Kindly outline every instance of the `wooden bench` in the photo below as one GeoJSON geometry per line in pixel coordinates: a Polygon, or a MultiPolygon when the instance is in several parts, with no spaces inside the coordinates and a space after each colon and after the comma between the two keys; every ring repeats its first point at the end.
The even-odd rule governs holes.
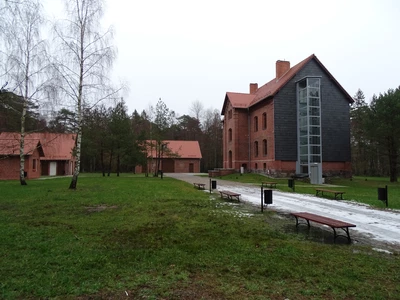
{"type": "Polygon", "coordinates": [[[344,192],[340,191],[338,191],[326,189],[317,188],[316,191],[316,196],[320,196],[319,195],[323,196],[324,192],[327,193],[332,193],[334,194],[334,198],[337,199],[337,196],[340,195],[340,199],[343,200],[343,196],[344,192]]]}
{"type": "Polygon", "coordinates": [[[272,188],[276,188],[276,184],[278,183],[274,182],[262,182],[262,186],[264,186],[272,188]]]}
{"type": "Polygon", "coordinates": [[[205,188],[205,184],[201,183],[193,183],[194,187],[197,187],[200,191],[201,189],[204,190],[205,188]]]}
{"type": "Polygon", "coordinates": [[[312,221],[321,224],[326,225],[332,228],[334,232],[334,243],[336,240],[336,238],[340,236],[347,237],[347,238],[350,244],[351,240],[349,231],[349,227],[356,227],[356,225],[337,220],[322,216],[310,213],[304,212],[299,212],[297,213],[291,213],[296,219],[296,228],[300,223],[299,222],[299,218],[305,219],[307,222],[309,228],[310,226],[310,221],[312,221]],[[343,235],[337,234],[336,229],[339,229],[338,228],[342,229],[346,234],[347,235],[343,235]]]}
{"type": "Polygon", "coordinates": [[[241,194],[236,193],[228,191],[219,191],[221,195],[221,198],[225,198],[224,197],[230,200],[233,200],[234,197],[237,201],[241,201],[240,200],[239,198],[241,194]]]}

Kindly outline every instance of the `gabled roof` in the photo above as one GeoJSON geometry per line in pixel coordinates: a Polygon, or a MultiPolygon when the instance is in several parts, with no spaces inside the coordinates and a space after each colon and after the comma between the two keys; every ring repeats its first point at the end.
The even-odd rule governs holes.
{"type": "Polygon", "coordinates": [[[275,96],[277,92],[285,86],[305,65],[309,62],[314,59],[319,65],[327,74],[331,80],[335,82],[338,87],[344,94],[350,103],[354,102],[353,98],[351,97],[314,54],[313,54],[308,57],[291,68],[283,75],[278,79],[275,78],[270,81],[257,89],[256,93],[252,94],[240,93],[235,93],[227,92],[225,98],[221,114],[222,115],[224,114],[225,106],[228,100],[234,108],[248,108],[265,99],[275,96]]]}
{"type": "MultiPolygon", "coordinates": [[[[167,149],[163,153],[162,157],[166,158],[169,157],[188,158],[201,159],[202,157],[198,141],[194,141],[172,140],[164,140],[161,144],[166,144],[167,149]]],[[[155,150],[156,141],[152,141],[153,146],[152,153],[151,152],[150,141],[147,141],[148,145],[148,157],[152,156],[155,157],[157,156],[156,149],[155,150]]]]}
{"type": "MultiPolygon", "coordinates": [[[[40,151],[42,151],[41,160],[67,160],[71,159],[73,150],[75,146],[76,134],[50,133],[30,133],[25,136],[24,142],[25,140],[24,151],[25,155],[31,155],[35,148],[40,147],[40,151]]],[[[19,155],[19,149],[20,133],[1,132],[0,135],[0,155],[19,155]]]]}
{"type": "MultiPolygon", "coordinates": [[[[20,156],[20,133],[8,132],[0,132],[0,155],[16,156],[20,156]]],[[[30,139],[25,136],[24,145],[24,155],[32,155],[35,149],[41,147],[40,140],[36,138],[30,139]]]]}
{"type": "Polygon", "coordinates": [[[70,160],[73,155],[73,149],[75,148],[76,140],[76,134],[68,133],[34,133],[29,136],[39,138],[44,152],[44,157],[40,160],[70,160]]]}

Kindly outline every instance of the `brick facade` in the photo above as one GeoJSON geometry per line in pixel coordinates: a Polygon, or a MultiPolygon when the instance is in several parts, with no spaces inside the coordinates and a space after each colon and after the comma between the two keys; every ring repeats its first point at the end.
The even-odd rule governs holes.
{"type": "Polygon", "coordinates": [[[246,171],[263,173],[275,176],[287,176],[295,173],[298,153],[297,112],[297,82],[306,77],[318,77],[321,81],[321,108],[322,170],[325,175],[340,175],[347,176],[351,175],[350,134],[350,104],[353,100],[314,55],[290,69],[290,63],[285,61],[277,61],[276,68],[276,78],[259,89],[257,84],[250,83],[249,94],[227,93],[222,112],[224,116],[223,125],[223,168],[233,168],[238,172],[242,166],[246,171]]]}
{"type": "Polygon", "coordinates": [[[147,166],[141,166],[139,165],[135,167],[135,173],[145,173],[143,172],[155,173],[158,166],[164,173],[199,173],[200,171],[201,153],[198,141],[165,140],[160,142],[151,141],[147,141],[146,150],[148,159],[147,160],[147,166]],[[156,145],[164,145],[163,152],[159,151],[160,147],[156,145]],[[159,167],[157,163],[157,157],[161,157],[159,167]]]}
{"type": "MultiPolygon", "coordinates": [[[[0,157],[0,180],[17,180],[21,177],[19,175],[20,165],[20,160],[19,156],[6,156],[4,157],[0,157]]],[[[24,169],[26,173],[26,179],[32,179],[39,178],[41,175],[40,157],[39,152],[36,148],[31,155],[26,155],[25,158],[24,169]]]]}

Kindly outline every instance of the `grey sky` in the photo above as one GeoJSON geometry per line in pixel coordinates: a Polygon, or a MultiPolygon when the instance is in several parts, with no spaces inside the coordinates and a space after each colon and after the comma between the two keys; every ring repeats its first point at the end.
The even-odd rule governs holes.
{"type": "MultiPolygon", "coordinates": [[[[155,105],[160,98],[173,110],[180,115],[189,113],[190,104],[198,99],[207,108],[221,109],[226,92],[248,92],[251,81],[262,85],[275,77],[275,63],[277,59],[290,61],[292,66],[314,53],[352,97],[360,87],[369,102],[371,96],[399,86],[400,54],[400,2],[393,0],[358,1],[288,0],[280,1],[258,0],[204,0],[200,1],[178,0],[131,1],[108,0],[104,23],[115,27],[115,44],[118,49],[118,57],[113,68],[113,76],[116,82],[120,79],[128,82],[130,91],[124,97],[130,111],[147,109],[150,104],[155,105]]],[[[53,3],[46,8],[52,9],[53,3]]]]}

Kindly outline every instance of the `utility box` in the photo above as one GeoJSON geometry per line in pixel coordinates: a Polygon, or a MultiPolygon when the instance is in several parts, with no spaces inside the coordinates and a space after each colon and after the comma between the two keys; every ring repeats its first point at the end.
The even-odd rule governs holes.
{"type": "Polygon", "coordinates": [[[314,163],[310,165],[310,183],[313,184],[323,184],[322,171],[322,164],[318,163],[314,163]]]}

